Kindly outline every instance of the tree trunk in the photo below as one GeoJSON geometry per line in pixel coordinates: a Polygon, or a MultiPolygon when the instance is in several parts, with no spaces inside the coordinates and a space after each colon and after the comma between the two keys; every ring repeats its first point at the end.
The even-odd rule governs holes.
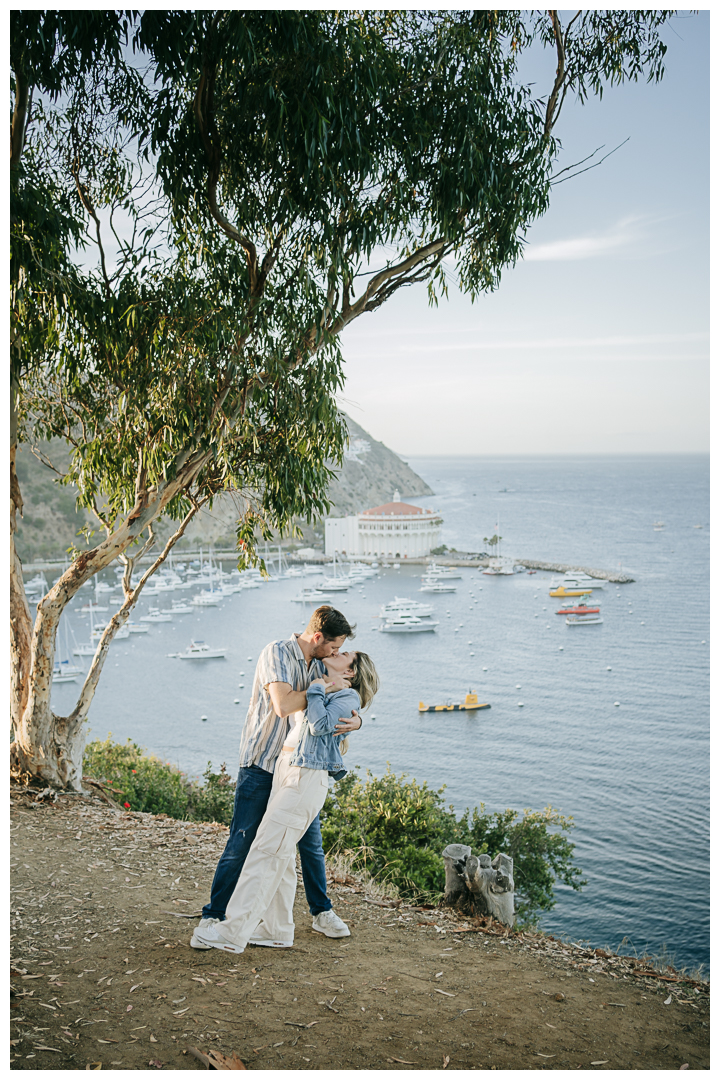
{"type": "MultiPolygon", "coordinates": [[[[52,711],[50,701],[57,629],[64,608],[85,582],[125,552],[147,524],[142,515],[131,516],[95,550],[83,554],[69,567],[39,604],[29,649],[30,663],[25,706],[15,725],[15,738],[11,746],[11,767],[14,773],[24,778],[35,777],[53,787],[82,791],[82,762],[85,740],[85,722],[112,639],[127,620],[147,580],[163,561],[199,508],[197,503],[170,538],[161,554],[146,572],[133,590],[127,589],[124,603],[110,620],[100,640],[75,708],[68,717],[58,717],[52,711]]],[[[150,522],[158,517],[174,492],[169,497],[159,498],[150,522]]]]}
{"type": "Polygon", "coordinates": [[[491,861],[490,856],[484,854],[477,856],[471,855],[471,849],[464,845],[453,844],[447,846],[442,853],[446,868],[446,879],[445,902],[468,913],[484,916],[488,915],[507,926],[512,926],[515,920],[514,899],[513,859],[501,852],[491,861]]]}
{"type": "Polygon", "coordinates": [[[22,564],[16,550],[15,539],[18,511],[22,517],[23,504],[15,467],[17,444],[12,438],[10,453],[10,634],[11,656],[11,731],[16,732],[27,704],[29,687],[32,623],[23,583],[22,564]]]}

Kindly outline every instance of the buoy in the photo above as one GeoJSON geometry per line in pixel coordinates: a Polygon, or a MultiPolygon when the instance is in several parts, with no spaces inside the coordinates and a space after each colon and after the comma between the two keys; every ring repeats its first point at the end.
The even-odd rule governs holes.
{"type": "Polygon", "coordinates": [[[472,657],[476,654],[474,652],[470,652],[470,656],[472,657]]]}
{"type": "Polygon", "coordinates": [[[521,686],[520,685],[516,685],[516,689],[521,689],[521,686]]]}
{"type": "Polygon", "coordinates": [[[472,641],[468,641],[468,645],[472,645],[473,643],[472,641]]]}
{"type": "Polygon", "coordinates": [[[247,659],[248,661],[252,661],[252,657],[248,657],[247,659]]]}
{"type": "Polygon", "coordinates": [[[704,640],[700,642],[702,643],[700,644],[706,644],[706,641],[704,640]]]}
{"type": "Polygon", "coordinates": [[[234,704],[238,704],[240,700],[241,699],[234,699],[234,704]]]}
{"type": "Polygon", "coordinates": [[[521,702],[519,702],[518,705],[518,707],[524,707],[523,703],[521,702]]]}
{"type": "Polygon", "coordinates": [[[559,651],[564,651],[564,647],[562,646],[560,646],[559,649],[559,651]]]}
{"type": "Polygon", "coordinates": [[[607,671],[611,671],[612,669],[609,665],[607,668],[607,671]]]}
{"type": "Polygon", "coordinates": [[[202,716],[201,719],[201,721],[207,721],[207,716],[202,716]]]}
{"type": "Polygon", "coordinates": [[[642,622],[639,624],[644,625],[645,625],[644,621],[640,621],[642,622]]]}
{"type": "Polygon", "coordinates": [[[619,707],[620,703],[616,701],[614,704],[615,707],[619,707]]]}
{"type": "Polygon", "coordinates": [[[482,667],[484,668],[481,670],[486,671],[488,670],[487,667],[482,667]]]}
{"type": "Polygon", "coordinates": [[[534,617],[537,618],[540,616],[537,614],[535,614],[534,617]]]}
{"type": "Polygon", "coordinates": [[[454,632],[459,632],[459,628],[455,628],[454,632]]]}
{"type": "Polygon", "coordinates": [[[376,718],[375,714],[371,714],[371,719],[373,720],[377,719],[376,718]]]}
{"type": "Polygon", "coordinates": [[[239,672],[240,677],[244,677],[245,676],[245,672],[241,672],[243,671],[239,672]]]}

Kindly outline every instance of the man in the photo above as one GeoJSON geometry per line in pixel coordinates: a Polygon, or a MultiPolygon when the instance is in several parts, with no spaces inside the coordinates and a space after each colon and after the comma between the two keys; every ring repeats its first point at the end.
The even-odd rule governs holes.
{"type": "MultiPolygon", "coordinates": [[[[197,930],[225,919],[225,911],[265,811],[271,791],[274,768],[288,732],[288,715],[307,708],[306,690],[312,681],[327,674],[322,658],[338,654],[346,639],[354,637],[354,629],[340,612],[328,605],[315,610],[304,632],[266,645],[257,663],[249,708],[240,743],[240,764],[235,796],[234,811],[227,843],[214,875],[209,903],[204,906],[197,930]]],[[[318,814],[298,844],[305,890],[315,930],[332,938],[349,936],[350,930],[334,911],[327,893],[325,862],[318,814]]],[[[354,711],[351,718],[341,720],[335,731],[339,737],[359,728],[363,721],[354,711]]],[[[252,944],[281,945],[263,937],[262,924],[252,944]]],[[[193,948],[208,948],[194,933],[190,943],[193,948]]]]}

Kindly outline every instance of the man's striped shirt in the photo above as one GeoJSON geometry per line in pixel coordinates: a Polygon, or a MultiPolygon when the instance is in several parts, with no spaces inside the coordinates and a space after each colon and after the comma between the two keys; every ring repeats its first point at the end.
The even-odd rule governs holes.
{"type": "Polygon", "coordinates": [[[314,679],[327,673],[321,660],[312,660],[309,668],[297,640],[297,636],[293,634],[289,639],[272,642],[261,653],[256,667],[250,703],[240,742],[240,767],[256,765],[272,773],[289,729],[289,717],[281,718],[275,713],[267,688],[271,682],[285,682],[297,691],[305,690],[314,679]]]}

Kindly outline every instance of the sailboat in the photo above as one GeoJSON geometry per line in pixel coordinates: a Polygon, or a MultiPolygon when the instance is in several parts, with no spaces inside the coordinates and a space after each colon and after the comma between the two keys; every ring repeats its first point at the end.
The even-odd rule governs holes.
{"type": "Polygon", "coordinates": [[[85,643],[75,644],[73,650],[74,655],[85,656],[94,656],[97,650],[97,643],[94,632],[95,628],[94,623],[93,608],[91,607],[89,612],[90,614],[90,635],[89,642],[85,643]]]}
{"type": "Polygon", "coordinates": [[[66,620],[64,622],[64,658],[60,655],[59,644],[59,631],[56,640],[56,652],[52,678],[54,683],[75,682],[79,675],[83,674],[83,669],[78,666],[71,663],[69,658],[70,654],[68,635],[68,624],[66,620]]]}

